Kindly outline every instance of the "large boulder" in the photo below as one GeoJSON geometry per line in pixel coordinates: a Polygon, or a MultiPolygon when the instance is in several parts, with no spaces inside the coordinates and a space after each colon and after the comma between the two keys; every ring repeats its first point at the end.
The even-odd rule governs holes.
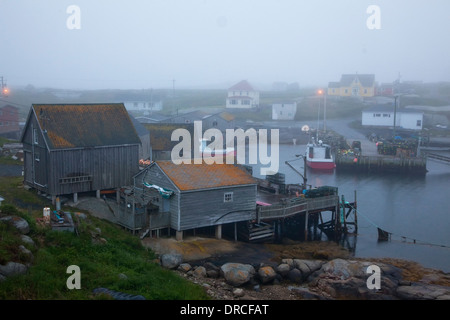
{"type": "Polygon", "coordinates": [[[161,265],[166,268],[171,269],[175,269],[183,262],[183,258],[181,254],[175,253],[169,253],[162,255],[160,259],[161,261],[161,265]]]}
{"type": "Polygon", "coordinates": [[[415,283],[410,286],[399,286],[397,289],[397,296],[402,299],[409,300],[446,300],[450,299],[450,288],[438,285],[427,285],[415,283]]]}
{"type": "Polygon", "coordinates": [[[5,277],[9,277],[11,276],[23,274],[27,272],[28,268],[23,264],[15,262],[9,262],[5,265],[0,265],[0,275],[2,275],[5,277]]]}
{"type": "Polygon", "coordinates": [[[3,222],[11,223],[20,233],[24,234],[28,234],[30,230],[28,222],[24,219],[18,216],[13,215],[11,216],[7,216],[0,218],[0,221],[5,221],[3,222]]]}
{"type": "Polygon", "coordinates": [[[236,287],[244,284],[250,281],[253,277],[255,273],[255,270],[253,266],[249,264],[233,263],[226,263],[220,268],[221,272],[227,283],[231,285],[236,287]]]}
{"type": "Polygon", "coordinates": [[[259,278],[263,284],[265,284],[271,282],[275,279],[277,275],[273,268],[270,266],[264,266],[260,268],[259,267],[258,274],[259,278]]]}

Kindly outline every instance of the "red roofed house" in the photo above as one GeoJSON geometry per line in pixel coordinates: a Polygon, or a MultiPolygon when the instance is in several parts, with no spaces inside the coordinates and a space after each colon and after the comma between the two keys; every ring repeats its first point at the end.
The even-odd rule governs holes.
{"type": "Polygon", "coordinates": [[[216,237],[221,238],[222,225],[244,221],[247,222],[255,218],[256,208],[257,182],[248,172],[235,165],[229,164],[174,164],[171,160],[154,162],[134,177],[134,199],[139,203],[133,203],[133,207],[144,207],[149,215],[148,224],[150,230],[169,228],[176,231],[176,239],[182,239],[183,231],[206,227],[216,227],[216,237]]]}
{"type": "Polygon", "coordinates": [[[228,89],[228,95],[226,101],[226,108],[254,108],[259,106],[259,92],[254,89],[246,80],[244,80],[234,85],[228,89]]]}

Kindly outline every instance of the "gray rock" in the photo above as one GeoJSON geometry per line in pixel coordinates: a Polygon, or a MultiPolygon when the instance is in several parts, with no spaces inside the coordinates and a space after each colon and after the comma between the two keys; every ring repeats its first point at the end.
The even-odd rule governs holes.
{"type": "Polygon", "coordinates": [[[0,221],[4,221],[12,224],[20,233],[24,234],[28,234],[30,230],[28,222],[24,219],[20,217],[16,216],[12,215],[14,216],[8,216],[0,218],[0,221]]]}
{"type": "Polygon", "coordinates": [[[128,275],[127,277],[124,273],[120,273],[118,276],[119,279],[123,280],[127,280],[128,279],[128,275]]]}
{"type": "Polygon", "coordinates": [[[437,285],[426,285],[415,283],[410,286],[399,286],[397,289],[397,295],[400,299],[411,300],[432,300],[445,298],[446,296],[450,296],[450,287],[446,287],[437,285]]]}
{"type": "Polygon", "coordinates": [[[324,263],[322,260],[302,260],[309,268],[311,272],[312,273],[320,269],[324,263]]]}
{"type": "Polygon", "coordinates": [[[352,277],[363,278],[367,277],[367,267],[372,263],[366,262],[362,262],[350,260],[336,259],[328,262],[323,265],[322,268],[324,272],[339,278],[342,280],[348,279],[352,277]]]}
{"type": "Polygon", "coordinates": [[[294,268],[294,264],[293,259],[289,258],[285,258],[287,259],[282,259],[281,262],[282,264],[286,264],[290,266],[288,267],[292,268],[290,269],[294,268]]]}
{"type": "Polygon", "coordinates": [[[161,256],[161,265],[166,268],[170,269],[174,269],[178,267],[182,262],[183,258],[181,254],[175,253],[169,253],[161,256]]]}
{"type": "Polygon", "coordinates": [[[192,268],[192,266],[188,263],[182,263],[178,266],[178,270],[183,272],[185,273],[189,272],[192,268]]]}
{"type": "Polygon", "coordinates": [[[295,268],[291,270],[290,270],[288,274],[288,279],[293,282],[296,283],[302,283],[303,281],[303,277],[302,273],[299,269],[295,268]]]}
{"type": "Polygon", "coordinates": [[[301,271],[302,275],[303,275],[303,279],[306,279],[312,272],[308,265],[303,261],[305,260],[298,259],[294,259],[294,267],[301,271]]]}
{"type": "Polygon", "coordinates": [[[21,239],[24,243],[29,244],[35,246],[35,243],[33,239],[27,235],[23,235],[25,234],[21,235],[21,239]]]}
{"type": "Polygon", "coordinates": [[[218,270],[207,270],[206,273],[209,278],[219,278],[220,276],[220,269],[218,270]]]}
{"type": "Polygon", "coordinates": [[[282,263],[276,267],[276,271],[283,277],[286,277],[291,269],[289,265],[285,263],[282,263]]]}
{"type": "Polygon", "coordinates": [[[206,277],[207,274],[206,271],[205,267],[201,266],[197,266],[193,272],[193,275],[196,277],[201,278],[206,277]]]}
{"type": "Polygon", "coordinates": [[[235,288],[233,291],[233,296],[236,297],[243,297],[245,294],[244,290],[240,288],[235,288]]]}
{"type": "Polygon", "coordinates": [[[221,273],[225,279],[227,283],[231,285],[236,287],[244,284],[250,281],[253,277],[255,273],[254,267],[248,264],[234,263],[227,263],[223,265],[222,264],[221,268],[221,273]]]}
{"type": "Polygon", "coordinates": [[[34,258],[34,256],[31,251],[26,248],[22,245],[20,245],[19,248],[20,251],[27,256],[28,256],[28,257],[31,262],[34,258]]]}
{"type": "Polygon", "coordinates": [[[5,265],[0,265],[0,274],[6,277],[14,276],[15,275],[24,274],[26,273],[28,269],[24,264],[13,262],[9,262],[5,265]]]}
{"type": "Polygon", "coordinates": [[[271,266],[266,266],[259,268],[258,273],[259,278],[263,284],[265,284],[271,282],[275,279],[277,274],[271,266]]]}

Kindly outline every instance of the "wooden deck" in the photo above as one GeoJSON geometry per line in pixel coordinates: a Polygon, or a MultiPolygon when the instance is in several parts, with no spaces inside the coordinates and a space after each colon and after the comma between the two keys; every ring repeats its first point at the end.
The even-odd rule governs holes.
{"type": "Polygon", "coordinates": [[[292,200],[284,204],[281,203],[269,206],[264,206],[259,208],[257,213],[257,217],[258,221],[264,221],[285,218],[304,213],[309,212],[322,211],[333,210],[337,208],[339,200],[339,196],[333,195],[334,196],[329,196],[310,199],[302,198],[295,198],[298,200],[292,200]]]}

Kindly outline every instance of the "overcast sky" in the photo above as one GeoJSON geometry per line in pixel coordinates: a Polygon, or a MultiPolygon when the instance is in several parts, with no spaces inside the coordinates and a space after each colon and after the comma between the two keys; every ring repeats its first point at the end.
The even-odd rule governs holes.
{"type": "Polygon", "coordinates": [[[126,89],[171,88],[175,78],[175,88],[196,87],[225,87],[245,79],[256,85],[271,84],[276,81],[298,82],[300,86],[326,86],[329,81],[338,81],[343,73],[374,73],[378,82],[392,82],[401,74],[403,80],[450,81],[450,0],[187,0],[0,0],[0,75],[7,79],[9,87],[31,84],[37,87],[52,87],[68,89],[126,89]],[[379,20],[373,20],[375,12],[367,13],[369,5],[376,5],[380,10],[379,20]],[[75,11],[66,11],[71,4],[80,8],[79,19],[73,21],[75,11]],[[370,29],[367,24],[368,20],[373,24],[379,22],[378,28],[370,29]]]}

